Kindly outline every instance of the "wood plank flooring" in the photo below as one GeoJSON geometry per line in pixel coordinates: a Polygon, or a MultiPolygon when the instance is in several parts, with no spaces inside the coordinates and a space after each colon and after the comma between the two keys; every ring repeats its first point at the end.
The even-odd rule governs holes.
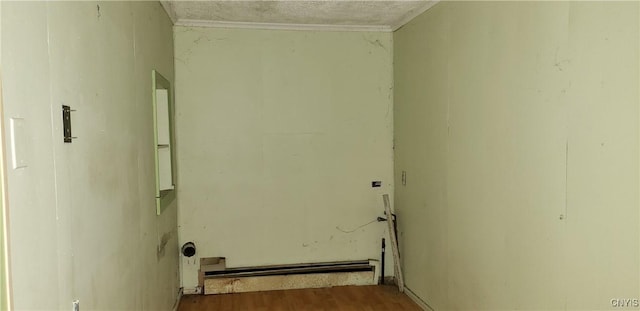
{"type": "Polygon", "coordinates": [[[234,311],[238,310],[275,311],[325,310],[340,311],[351,311],[355,310],[370,311],[381,311],[385,310],[394,311],[421,311],[422,309],[403,293],[398,292],[397,286],[344,286],[328,288],[257,292],[215,295],[184,295],[180,303],[178,311],[234,311]]]}

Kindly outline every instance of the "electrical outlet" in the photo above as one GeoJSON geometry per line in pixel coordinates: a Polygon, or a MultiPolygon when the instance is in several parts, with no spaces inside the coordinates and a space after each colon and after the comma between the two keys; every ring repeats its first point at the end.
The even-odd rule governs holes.
{"type": "Polygon", "coordinates": [[[79,301],[80,300],[74,300],[72,303],[72,311],[78,311],[80,310],[79,301]]]}

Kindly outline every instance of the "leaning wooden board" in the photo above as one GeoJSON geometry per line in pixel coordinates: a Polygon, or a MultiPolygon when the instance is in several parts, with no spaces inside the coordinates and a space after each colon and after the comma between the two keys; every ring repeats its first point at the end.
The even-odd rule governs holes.
{"type": "Polygon", "coordinates": [[[383,200],[387,219],[388,229],[391,240],[392,246],[392,250],[394,261],[394,271],[396,276],[398,287],[400,292],[403,292],[404,288],[403,274],[401,268],[397,237],[394,229],[394,225],[395,221],[391,209],[390,202],[388,194],[383,194],[383,200]]]}

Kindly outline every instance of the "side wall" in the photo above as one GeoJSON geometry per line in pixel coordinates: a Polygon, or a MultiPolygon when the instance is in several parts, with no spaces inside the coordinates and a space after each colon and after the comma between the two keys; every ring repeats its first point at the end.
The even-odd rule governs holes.
{"type": "MultiPolygon", "coordinates": [[[[10,279],[8,265],[8,248],[7,233],[8,227],[6,222],[7,218],[6,189],[6,166],[4,165],[6,156],[6,152],[3,147],[0,154],[0,222],[0,305],[0,309],[4,310],[8,310],[12,309],[10,299],[10,279]]],[[[2,7],[0,4],[0,115],[2,112],[2,69],[1,60],[2,42],[1,37],[2,15],[1,11],[2,7]]],[[[5,139],[4,130],[0,129],[2,134],[2,139],[5,139]]],[[[1,120],[2,124],[5,120],[1,120]]]]}
{"type": "Polygon", "coordinates": [[[178,291],[177,209],[174,205],[159,217],[155,215],[153,137],[151,93],[151,69],[157,69],[173,82],[173,55],[172,24],[158,2],[8,2],[2,1],[2,61],[3,65],[5,124],[8,133],[8,118],[23,118],[25,138],[20,140],[28,167],[8,170],[11,260],[14,306],[16,310],[69,310],[73,299],[79,299],[82,309],[125,310],[172,310],[178,291]],[[77,111],[72,113],[73,135],[79,137],[70,144],[62,143],[61,104],[69,105],[77,111]]]}
{"type": "Polygon", "coordinates": [[[511,2],[442,2],[394,33],[395,94],[394,98],[396,182],[406,170],[407,184],[396,186],[396,203],[407,287],[436,310],[501,310],[524,309],[549,310],[602,310],[612,308],[611,298],[640,298],[638,168],[639,43],[638,3],[570,2],[553,3],[511,2]]]}
{"type": "MultiPolygon", "coordinates": [[[[225,256],[230,267],[380,258],[380,240],[384,235],[386,224],[374,222],[383,212],[382,193],[393,193],[392,130],[392,45],[390,33],[288,31],[175,27],[177,129],[179,180],[179,233],[181,242],[194,241],[199,249],[196,258],[182,260],[184,286],[187,290],[197,285],[198,257],[225,256]],[[373,180],[383,181],[381,188],[370,187],[373,180]]],[[[385,271],[393,273],[389,265],[385,271]]]]}

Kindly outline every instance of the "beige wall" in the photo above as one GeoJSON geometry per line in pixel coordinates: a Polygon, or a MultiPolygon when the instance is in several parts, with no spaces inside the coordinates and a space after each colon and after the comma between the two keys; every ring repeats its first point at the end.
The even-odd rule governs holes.
{"type": "Polygon", "coordinates": [[[229,266],[244,266],[380,258],[380,240],[384,235],[386,223],[374,223],[350,233],[344,233],[376,219],[383,211],[381,193],[393,193],[392,158],[392,46],[390,33],[287,31],[175,27],[177,133],[179,192],[179,233],[181,243],[194,240],[198,249],[196,259],[182,260],[183,284],[187,291],[196,286],[197,257],[226,256],[229,266]],[[372,180],[383,180],[383,188],[371,188],[372,180]]]}
{"type": "Polygon", "coordinates": [[[11,256],[14,306],[18,310],[69,310],[73,299],[79,299],[83,310],[171,310],[178,292],[177,213],[175,205],[159,217],[155,215],[153,136],[151,93],[151,70],[156,69],[173,81],[172,24],[158,2],[10,2],[2,1],[2,49],[5,125],[10,117],[22,117],[26,123],[25,156],[29,167],[8,170],[11,256]],[[68,104],[77,111],[72,113],[73,134],[79,138],[71,144],[63,144],[61,124],[61,104],[68,104]]]}
{"type": "Polygon", "coordinates": [[[439,4],[394,33],[395,89],[395,180],[407,171],[407,186],[396,186],[396,207],[399,214],[402,252],[407,286],[436,310],[596,310],[611,309],[611,298],[640,298],[639,255],[638,166],[639,42],[638,3],[572,2],[537,3],[447,2],[439,4]]]}
{"type": "MultiPolygon", "coordinates": [[[[8,265],[8,250],[7,231],[8,229],[6,221],[7,220],[6,213],[7,209],[6,198],[7,200],[5,179],[6,173],[5,160],[6,156],[4,148],[2,148],[2,153],[0,153],[0,197],[1,195],[0,202],[1,207],[0,212],[0,280],[0,309],[5,310],[11,309],[10,294],[10,281],[8,265]]],[[[2,19],[2,7],[0,4],[0,113],[2,113],[2,67],[1,63],[2,59],[1,55],[2,47],[2,31],[1,33],[2,19]]],[[[1,131],[4,139],[4,131],[1,131]]],[[[0,119],[0,123],[5,121],[0,119]]]]}

